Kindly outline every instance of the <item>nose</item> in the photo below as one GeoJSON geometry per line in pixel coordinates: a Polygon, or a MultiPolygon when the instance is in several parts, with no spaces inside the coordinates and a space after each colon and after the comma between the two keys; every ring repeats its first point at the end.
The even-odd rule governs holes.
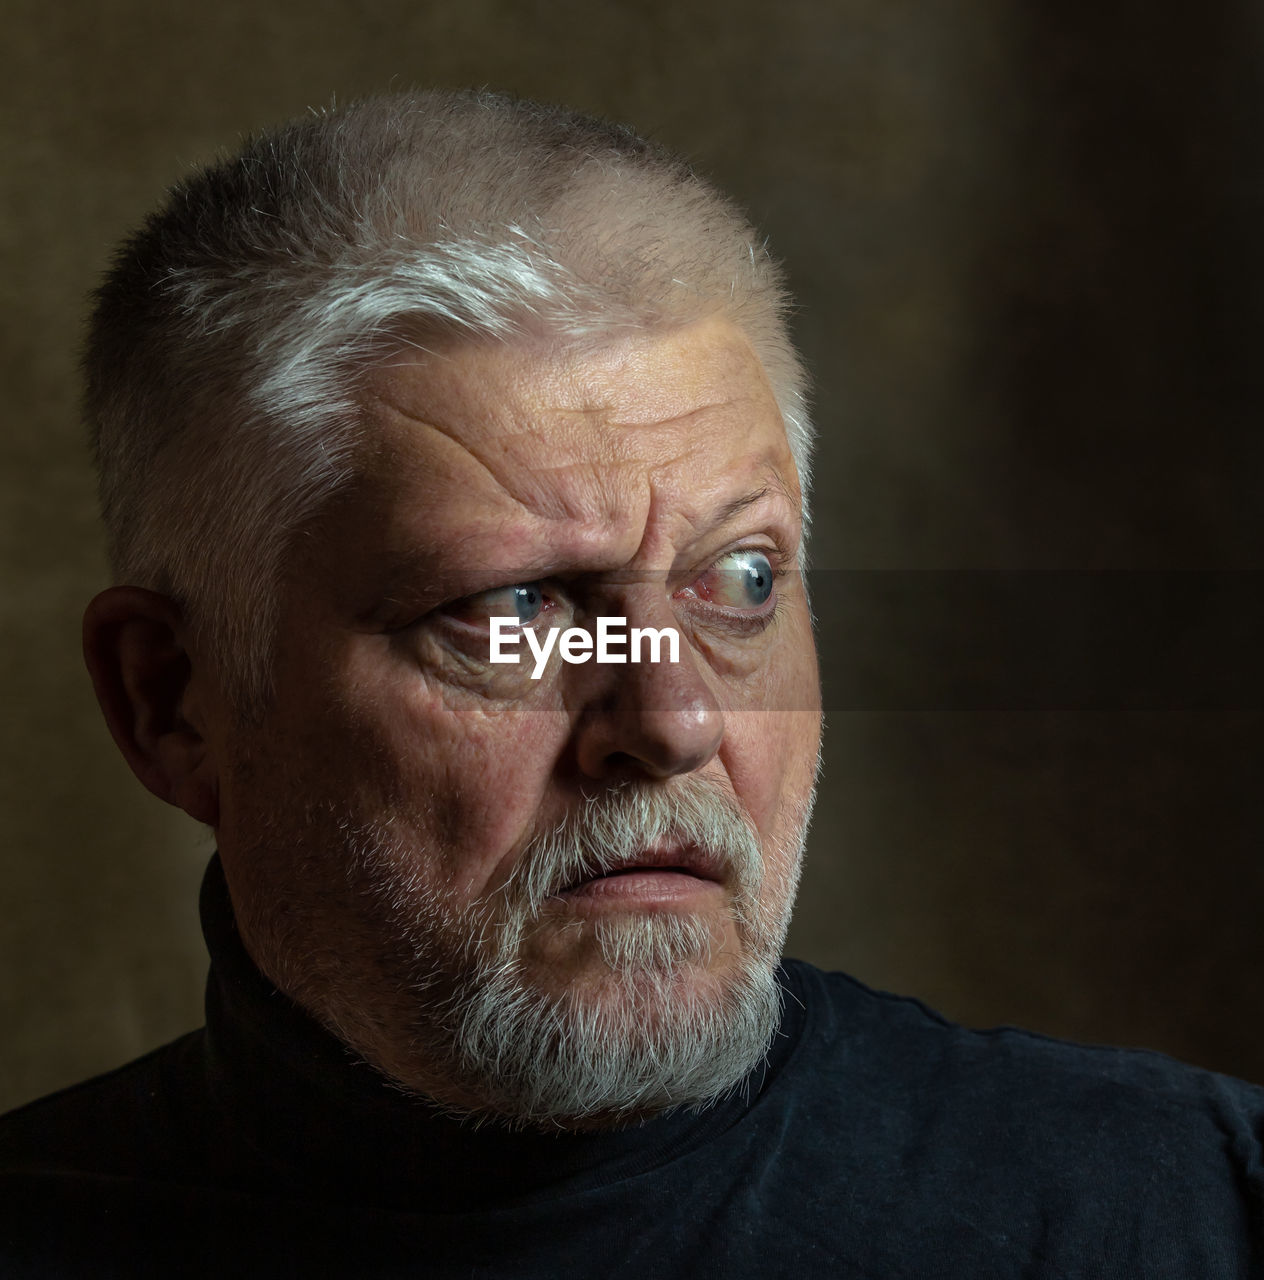
{"type": "Polygon", "coordinates": [[[667,661],[666,645],[659,661],[653,661],[644,653],[640,662],[602,665],[590,670],[593,679],[579,713],[575,731],[576,762],[580,771],[589,778],[607,781],[636,776],[662,779],[695,771],[711,760],[719,749],[724,733],[723,713],[683,634],[680,639],[680,662],[667,661]]]}

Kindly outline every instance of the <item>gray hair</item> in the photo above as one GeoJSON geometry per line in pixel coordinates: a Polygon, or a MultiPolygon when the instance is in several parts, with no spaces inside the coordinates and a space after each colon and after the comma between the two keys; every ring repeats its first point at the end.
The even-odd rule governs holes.
{"type": "Polygon", "coordinates": [[[422,92],[378,97],[310,115],[249,139],[239,153],[185,179],[122,249],[99,292],[85,353],[86,412],[99,472],[102,507],[114,579],[159,591],[179,602],[244,717],[259,712],[268,700],[277,585],[292,537],[352,476],[364,427],[357,397],[365,368],[400,342],[535,337],[582,345],[627,332],[669,328],[718,312],[742,329],[769,377],[806,492],[811,441],[803,373],[785,329],[786,300],[779,268],[740,211],[679,160],[623,128],[563,110],[486,92],[422,92]]]}

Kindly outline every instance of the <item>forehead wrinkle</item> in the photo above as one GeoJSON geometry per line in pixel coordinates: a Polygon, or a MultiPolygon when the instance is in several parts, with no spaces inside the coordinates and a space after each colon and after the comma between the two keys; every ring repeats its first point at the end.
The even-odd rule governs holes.
{"type": "MultiPolygon", "coordinates": [[[[601,557],[625,567],[661,560],[665,569],[689,545],[713,533],[748,509],[771,497],[782,500],[791,519],[799,512],[799,501],[782,472],[777,450],[766,447],[725,459],[725,466],[709,471],[705,460],[732,440],[735,432],[750,432],[756,424],[740,414],[740,406],[756,397],[739,397],[702,406],[669,420],[631,424],[630,437],[621,431],[605,432],[601,427],[627,425],[622,423],[599,424],[598,431],[615,446],[591,464],[587,479],[598,492],[596,511],[573,505],[566,514],[585,523],[600,521],[593,538],[578,541],[614,553],[607,534],[616,526],[637,537],[635,550],[601,557]],[[657,426],[672,427],[667,439],[630,452],[619,448],[618,441],[649,443],[645,436],[657,426]],[[680,424],[699,418],[700,428],[682,440],[680,424]],[[706,475],[700,483],[691,464],[700,458],[706,475]],[[738,496],[720,501],[744,481],[738,496]],[[691,532],[682,537],[682,524],[691,532]]],[[[791,458],[785,445],[785,461],[791,458]]]]}
{"type": "MultiPolygon", "coordinates": [[[[401,451],[390,449],[390,436],[414,443],[412,433],[419,428],[432,432],[449,448],[474,461],[487,476],[495,487],[513,501],[519,501],[497,473],[491,461],[470,443],[460,437],[457,431],[441,422],[412,412],[391,400],[375,393],[371,397],[390,418],[401,420],[407,426],[390,433],[381,433],[379,439],[383,447],[383,456],[391,458],[392,469],[398,465],[401,451]]],[[[407,449],[402,451],[404,457],[416,458],[416,449],[407,449]]],[[[430,469],[430,459],[426,459],[426,470],[430,469]]],[[[399,427],[398,422],[391,425],[399,427]]]]}
{"type": "MultiPolygon", "coordinates": [[[[614,358],[551,356],[542,367],[536,351],[471,350],[469,365],[458,360],[415,365],[420,380],[396,365],[378,383],[377,402],[402,424],[428,426],[443,449],[433,451],[436,474],[428,486],[435,516],[446,509],[455,541],[504,554],[512,548],[536,559],[572,556],[584,563],[626,564],[639,553],[655,559],[701,530],[733,517],[734,492],[746,495],[772,478],[778,491],[789,497],[778,459],[759,458],[756,443],[769,419],[763,387],[751,387],[751,364],[731,352],[718,370],[691,358],[659,362],[655,345],[612,348],[614,358]],[[489,486],[467,465],[441,465],[454,449],[487,475],[489,486]]],[[[419,476],[427,470],[426,446],[409,449],[419,476]]]]}
{"type": "MultiPolygon", "coordinates": [[[[447,532],[444,549],[450,554],[459,550],[478,563],[491,565],[486,549],[493,547],[515,560],[528,555],[533,562],[562,557],[593,565],[613,566],[624,563],[630,556],[649,507],[649,483],[642,460],[615,452],[591,460],[562,462],[546,466],[519,466],[510,454],[490,460],[441,424],[400,411],[406,434],[426,427],[444,450],[473,460],[495,488],[479,495],[473,485],[439,495],[427,514],[432,518],[453,510],[446,499],[474,494],[480,503],[447,532]]],[[[405,552],[392,567],[389,576],[393,582],[414,572],[416,556],[405,552]]],[[[418,471],[431,472],[430,460],[410,449],[404,454],[418,471]]],[[[391,449],[383,454],[391,466],[391,449]]],[[[394,453],[395,466],[402,455],[394,453]]]]}
{"type": "Polygon", "coordinates": [[[671,416],[638,419],[612,416],[613,405],[607,404],[593,410],[571,410],[572,413],[599,412],[602,416],[602,424],[609,427],[628,431],[647,430],[664,427],[676,427],[688,425],[691,420],[701,415],[737,406],[741,401],[734,399],[727,399],[707,403],[671,416]]]}
{"type": "Polygon", "coordinates": [[[515,511],[487,502],[463,513],[447,505],[443,498],[424,512],[425,521],[419,525],[410,521],[403,532],[414,544],[391,555],[384,575],[393,590],[400,589],[421,569],[433,574],[437,558],[449,564],[461,560],[465,568],[494,573],[500,569],[515,573],[531,568],[532,575],[568,569],[585,572],[601,572],[623,567],[634,553],[650,502],[648,477],[638,478],[635,489],[626,485],[611,493],[609,476],[601,467],[554,467],[554,475],[571,471],[585,476],[586,499],[578,486],[539,484],[533,493],[515,494],[502,484],[498,491],[514,505],[515,511]],[[428,542],[436,518],[446,527],[441,546],[428,542]],[[548,501],[539,500],[547,494],[556,495],[548,501]]]}
{"type": "MultiPolygon", "coordinates": [[[[554,466],[524,464],[522,460],[514,457],[510,443],[530,436],[543,440],[543,433],[526,430],[492,436],[484,445],[463,437],[459,430],[448,426],[439,420],[425,418],[386,402],[384,406],[391,415],[405,420],[405,430],[411,434],[421,428],[438,436],[442,448],[474,463],[491,483],[495,492],[528,514],[552,519],[572,517],[576,514],[560,495],[561,486],[548,484],[548,477],[563,473],[573,466],[577,469],[585,464],[579,463],[554,466]]],[[[406,449],[403,455],[414,459],[417,470],[433,471],[434,458],[421,456],[413,449],[406,449]]],[[[488,493],[480,497],[491,499],[493,495],[488,493]]],[[[486,514],[492,515],[495,508],[490,508],[486,514]]]]}
{"type": "Polygon", "coordinates": [[[632,558],[647,523],[652,500],[650,478],[630,459],[614,464],[573,463],[549,469],[533,493],[518,499],[527,516],[513,540],[516,546],[535,543],[538,551],[533,560],[553,562],[592,572],[621,567],[632,558]],[[557,484],[548,481],[563,476],[557,484]]]}
{"type": "Polygon", "coordinates": [[[557,462],[525,460],[508,451],[492,465],[479,455],[474,455],[492,476],[501,491],[522,508],[525,514],[548,522],[591,526],[595,531],[616,531],[640,523],[640,513],[648,506],[648,479],[644,461],[615,450],[591,457],[563,459],[557,462]]]}

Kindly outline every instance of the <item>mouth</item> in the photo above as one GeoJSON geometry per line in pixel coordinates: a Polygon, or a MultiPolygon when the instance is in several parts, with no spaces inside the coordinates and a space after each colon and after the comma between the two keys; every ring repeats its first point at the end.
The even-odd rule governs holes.
{"type": "Polygon", "coordinates": [[[670,904],[723,891],[725,877],[719,860],[693,847],[667,846],[648,850],[615,866],[578,878],[554,896],[573,905],[592,905],[605,904],[626,909],[637,905],[670,904]]]}

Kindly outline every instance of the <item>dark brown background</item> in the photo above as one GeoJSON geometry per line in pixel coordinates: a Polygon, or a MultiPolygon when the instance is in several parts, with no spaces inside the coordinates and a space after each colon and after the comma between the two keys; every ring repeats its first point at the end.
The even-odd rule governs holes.
{"type": "Polygon", "coordinates": [[[821,435],[815,584],[830,711],[826,781],[792,951],[980,1023],[1014,1021],[1061,1035],[1155,1046],[1201,1063],[1264,1081],[1260,724],[1252,651],[1235,620],[1259,615],[1253,576],[1198,571],[1260,569],[1260,323],[1264,306],[1264,16],[1245,0],[1202,5],[801,0],[592,5],[589,0],[314,0],[208,5],[6,0],[3,247],[2,704],[3,914],[0,918],[0,1105],[17,1102],[137,1053],[197,1023],[204,962],[194,903],[208,838],[135,785],[102,728],[78,656],[78,614],[104,580],[91,480],[74,408],[81,303],[115,243],[183,169],[250,128],[338,97],[395,84],[492,85],[626,119],[686,153],[747,205],[786,261],[801,303],[797,333],[817,376],[821,435]],[[1137,689],[1132,661],[1175,636],[1177,650],[1137,689]],[[1159,585],[1146,608],[1122,607],[1140,581],[1159,585]],[[1073,668],[1042,684],[1072,647],[1073,668]]]}

